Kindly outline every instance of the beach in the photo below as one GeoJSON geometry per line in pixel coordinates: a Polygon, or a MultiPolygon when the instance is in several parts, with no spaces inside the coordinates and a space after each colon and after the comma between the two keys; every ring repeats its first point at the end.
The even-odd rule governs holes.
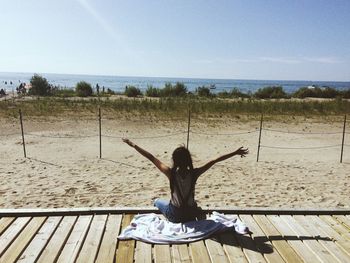
{"type": "MultiPolygon", "coordinates": [[[[70,116],[52,117],[32,117],[24,118],[24,124],[27,158],[24,159],[19,119],[3,118],[0,122],[0,140],[0,208],[30,208],[97,207],[152,206],[155,198],[169,198],[170,194],[168,179],[149,161],[121,141],[121,137],[127,137],[153,154],[167,165],[171,166],[171,154],[176,147],[187,142],[187,119],[171,120],[141,115],[118,118],[106,115],[102,120],[102,159],[99,158],[99,133],[98,118],[94,116],[74,117],[70,116]]],[[[350,147],[344,146],[343,162],[339,163],[343,124],[340,116],[329,118],[317,117],[308,119],[304,117],[292,118],[288,116],[264,121],[261,136],[259,163],[257,157],[260,122],[258,118],[237,115],[235,118],[222,116],[206,117],[194,116],[191,120],[189,139],[189,146],[195,167],[202,165],[207,161],[243,146],[249,148],[249,155],[245,158],[235,157],[217,164],[199,178],[196,185],[196,199],[201,207],[244,207],[342,209],[350,207],[350,147]]],[[[348,133],[345,138],[345,143],[350,140],[348,133]]]]}

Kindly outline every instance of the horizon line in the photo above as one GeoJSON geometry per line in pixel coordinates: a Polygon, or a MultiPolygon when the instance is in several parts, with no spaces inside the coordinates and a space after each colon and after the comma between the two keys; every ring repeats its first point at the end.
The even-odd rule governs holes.
{"type": "Polygon", "coordinates": [[[346,83],[350,82],[350,80],[317,80],[287,79],[271,79],[249,78],[223,78],[225,77],[220,78],[216,77],[217,78],[197,77],[181,77],[175,76],[171,77],[167,76],[145,76],[139,75],[141,76],[131,75],[118,75],[100,74],[94,73],[96,74],[80,73],[71,73],[37,72],[22,72],[4,71],[0,71],[0,74],[4,73],[6,74],[10,73],[11,74],[39,74],[66,75],[79,75],[84,76],[115,77],[137,78],[155,78],[176,79],[196,79],[201,80],[199,79],[210,80],[244,80],[265,81],[286,81],[307,82],[342,82],[346,83]]]}

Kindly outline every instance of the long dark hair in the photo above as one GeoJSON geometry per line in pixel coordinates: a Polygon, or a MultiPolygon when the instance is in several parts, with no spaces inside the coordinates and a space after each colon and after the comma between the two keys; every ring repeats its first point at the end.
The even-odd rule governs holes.
{"type": "Polygon", "coordinates": [[[172,172],[173,174],[178,168],[185,169],[186,169],[192,172],[193,168],[192,158],[190,153],[188,149],[186,147],[182,146],[181,146],[177,148],[176,148],[173,153],[172,156],[173,163],[172,172]]]}
{"type": "Polygon", "coordinates": [[[189,175],[192,175],[193,167],[192,159],[191,155],[189,151],[186,147],[182,146],[180,146],[173,151],[172,158],[173,162],[173,166],[171,169],[170,188],[172,193],[174,190],[174,181],[176,172],[178,169],[187,170],[189,171],[189,175]]]}

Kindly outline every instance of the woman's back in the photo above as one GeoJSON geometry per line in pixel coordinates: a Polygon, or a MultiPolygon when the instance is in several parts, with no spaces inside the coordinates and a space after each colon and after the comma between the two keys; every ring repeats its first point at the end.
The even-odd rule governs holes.
{"type": "Polygon", "coordinates": [[[172,174],[170,179],[171,197],[171,203],[178,208],[183,207],[191,207],[196,206],[196,201],[195,203],[194,197],[195,183],[196,179],[193,174],[190,170],[184,170],[176,169],[172,174]]]}

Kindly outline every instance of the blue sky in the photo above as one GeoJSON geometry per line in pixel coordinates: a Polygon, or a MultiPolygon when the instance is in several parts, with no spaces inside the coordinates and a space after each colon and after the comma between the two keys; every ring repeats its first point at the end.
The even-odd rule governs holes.
{"type": "Polygon", "coordinates": [[[245,79],[316,80],[327,80],[350,81],[350,1],[346,0],[323,1],[309,0],[290,1],[286,0],[237,1],[157,0],[129,1],[103,0],[0,0],[0,72],[11,72],[63,73],[130,76],[183,77],[245,79]]]}

